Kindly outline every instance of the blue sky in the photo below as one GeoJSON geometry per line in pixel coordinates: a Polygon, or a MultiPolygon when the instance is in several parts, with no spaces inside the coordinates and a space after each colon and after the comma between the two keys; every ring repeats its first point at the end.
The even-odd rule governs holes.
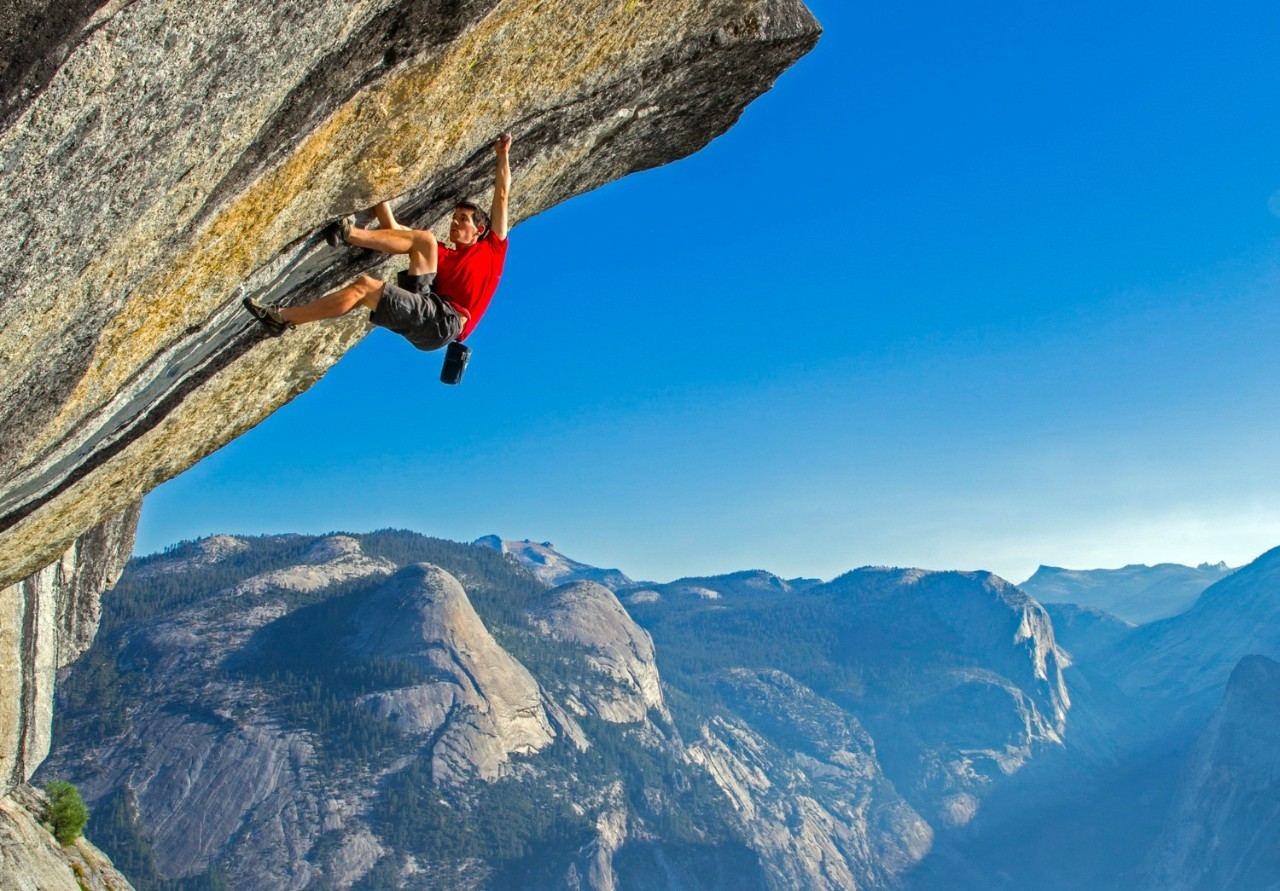
{"type": "Polygon", "coordinates": [[[810,0],[825,36],[730,132],[690,159],[614,183],[516,227],[501,290],[470,344],[476,352],[462,387],[436,384],[440,360],[377,330],[312,389],[251,432],[146,498],[137,551],[211,533],[360,531],[395,525],[462,541],[485,534],[553,541],[567,555],[653,581],[748,568],[827,578],[865,563],[990,570],[1020,582],[1041,563],[1083,568],[1141,562],[1247,561],[1280,542],[1280,80],[1274,58],[1280,8],[1274,1],[1033,4],[1011,2],[852,4],[845,0],[810,0]]]}

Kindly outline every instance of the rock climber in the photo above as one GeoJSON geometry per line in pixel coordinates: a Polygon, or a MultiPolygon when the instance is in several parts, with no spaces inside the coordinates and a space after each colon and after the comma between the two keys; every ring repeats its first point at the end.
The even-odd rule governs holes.
{"type": "Polygon", "coordinates": [[[370,322],[400,334],[420,350],[433,351],[456,342],[465,365],[466,350],[460,344],[471,334],[490,303],[499,282],[507,250],[511,134],[502,134],[495,140],[496,172],[493,201],[488,215],[469,201],[456,204],[448,236],[454,247],[440,245],[431,231],[411,229],[397,222],[389,205],[383,201],[373,209],[379,228],[356,228],[350,216],[332,225],[326,235],[332,245],[349,244],[390,254],[409,256],[409,269],[400,273],[394,286],[363,273],[347,286],[300,306],[271,307],[247,296],[243,302],[248,311],[276,337],[299,325],[343,315],[361,305],[370,310],[370,322]]]}

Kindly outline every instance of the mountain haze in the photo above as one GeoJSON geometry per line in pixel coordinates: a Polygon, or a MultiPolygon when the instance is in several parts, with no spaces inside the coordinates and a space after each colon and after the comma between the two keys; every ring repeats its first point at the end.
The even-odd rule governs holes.
{"type": "Polygon", "coordinates": [[[1019,587],[1043,603],[1068,603],[1103,610],[1136,625],[1176,615],[1186,610],[1206,588],[1231,574],[1235,570],[1220,562],[1216,564],[1203,563],[1194,567],[1175,564],[1158,564],[1154,566],[1135,564],[1118,569],[1073,570],[1043,565],[1019,587]]]}
{"type": "Polygon", "coordinates": [[[1136,626],[1101,611],[1061,603],[1045,607],[1072,662],[1062,672],[1073,701],[1063,747],[1032,763],[1017,785],[997,793],[974,822],[971,835],[957,839],[952,861],[960,867],[984,863],[985,871],[963,883],[945,869],[923,871],[921,888],[975,889],[1036,886],[1049,891],[1148,888],[1270,888],[1280,880],[1265,853],[1280,824],[1270,808],[1249,803],[1267,800],[1269,756],[1249,757],[1251,735],[1269,751],[1268,661],[1280,659],[1276,610],[1280,610],[1279,549],[1270,551],[1206,589],[1189,609],[1176,616],[1136,626]]]}
{"type": "Polygon", "coordinates": [[[1142,626],[1133,632],[1106,663],[1122,688],[1129,692],[1144,692],[1176,701],[1206,714],[1216,706],[1232,670],[1243,657],[1254,654],[1280,659],[1280,548],[1273,549],[1205,590],[1188,610],[1177,616],[1142,626]]]}
{"type": "Polygon", "coordinates": [[[1280,880],[1280,663],[1262,656],[1242,658],[1230,675],[1223,701],[1199,739],[1191,759],[1184,770],[1160,842],[1152,858],[1148,888],[1172,891],[1211,891],[1215,889],[1273,889],[1280,880]]]}

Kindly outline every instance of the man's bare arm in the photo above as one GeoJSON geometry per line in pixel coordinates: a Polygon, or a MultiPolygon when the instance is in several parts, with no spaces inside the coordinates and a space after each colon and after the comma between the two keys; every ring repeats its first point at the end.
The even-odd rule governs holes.
{"type": "Polygon", "coordinates": [[[508,232],[508,203],[511,177],[508,154],[512,139],[510,134],[504,133],[495,140],[496,172],[493,202],[490,214],[490,224],[493,235],[500,240],[505,240],[508,232]]]}

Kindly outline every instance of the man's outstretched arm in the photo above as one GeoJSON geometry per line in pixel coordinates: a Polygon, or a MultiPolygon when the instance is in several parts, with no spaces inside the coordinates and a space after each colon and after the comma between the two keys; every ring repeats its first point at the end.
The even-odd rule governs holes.
{"type": "Polygon", "coordinates": [[[508,154],[512,139],[510,134],[504,133],[495,140],[496,172],[493,202],[490,214],[490,224],[493,235],[500,240],[505,240],[508,232],[508,202],[511,177],[508,154]]]}

